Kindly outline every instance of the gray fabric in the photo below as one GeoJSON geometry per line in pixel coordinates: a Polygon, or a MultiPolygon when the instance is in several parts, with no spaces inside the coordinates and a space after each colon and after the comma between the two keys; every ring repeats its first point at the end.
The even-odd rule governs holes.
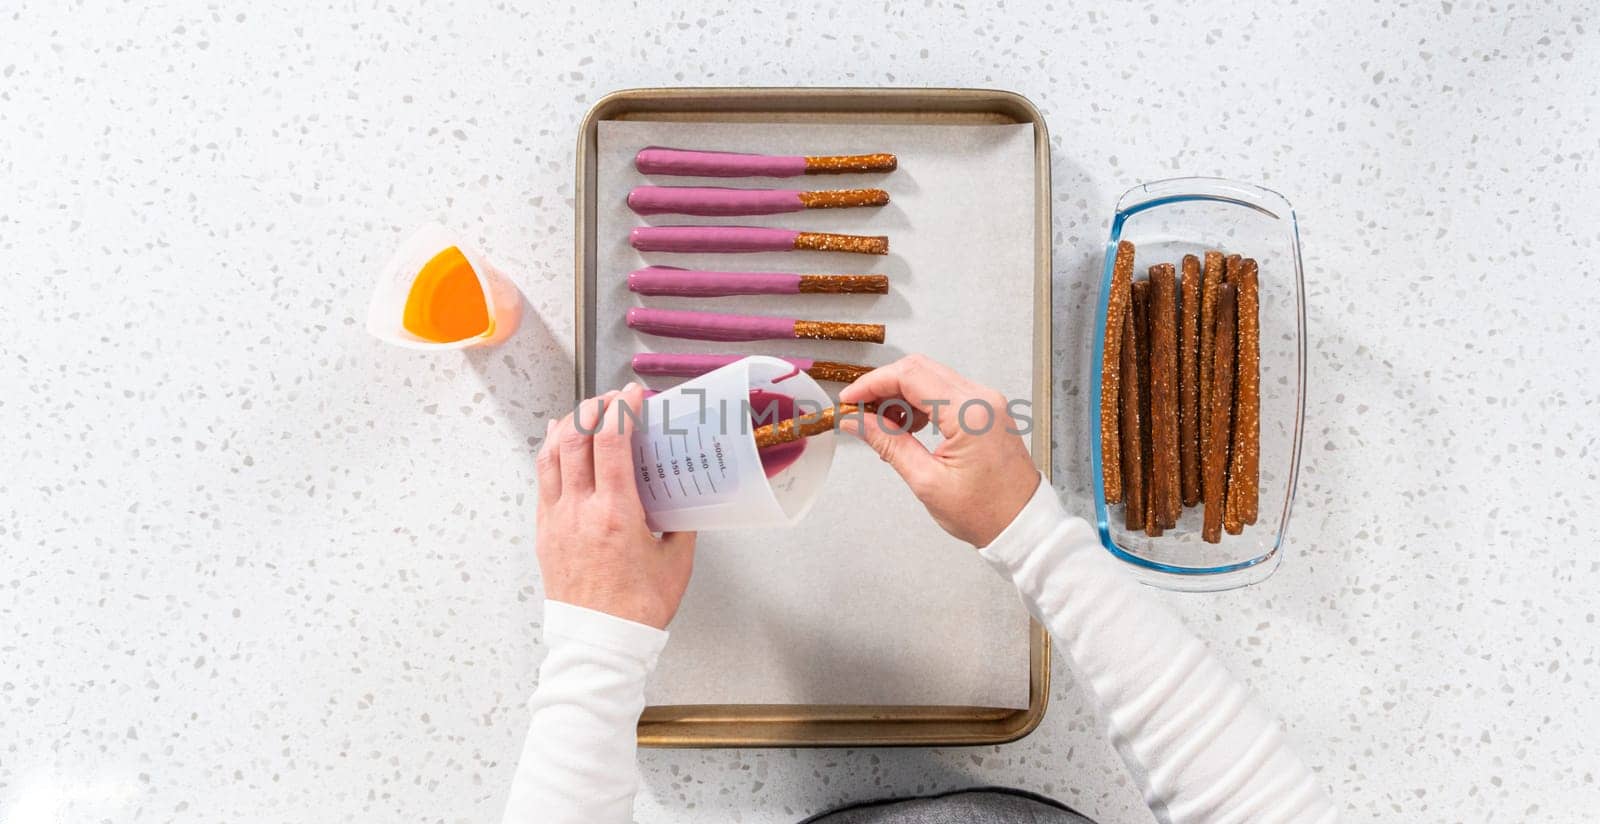
{"type": "Polygon", "coordinates": [[[1022,791],[1002,789],[976,789],[929,797],[893,800],[854,805],[807,819],[803,824],[1095,824],[1090,820],[1051,800],[1022,791]]]}

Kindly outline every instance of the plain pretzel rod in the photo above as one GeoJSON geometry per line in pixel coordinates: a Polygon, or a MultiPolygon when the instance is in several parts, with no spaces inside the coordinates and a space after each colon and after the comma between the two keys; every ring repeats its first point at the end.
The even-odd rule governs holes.
{"type": "Polygon", "coordinates": [[[859,404],[846,403],[824,409],[814,415],[799,415],[756,428],[752,433],[758,450],[781,445],[828,432],[834,429],[838,418],[865,413],[876,413],[877,405],[873,403],[859,404]]]}

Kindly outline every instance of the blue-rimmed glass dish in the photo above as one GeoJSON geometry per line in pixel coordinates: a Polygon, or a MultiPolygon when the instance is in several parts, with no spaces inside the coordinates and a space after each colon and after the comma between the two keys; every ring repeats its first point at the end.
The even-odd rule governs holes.
{"type": "Polygon", "coordinates": [[[1177,178],[1136,186],[1119,198],[1105,254],[1091,361],[1091,454],[1098,531],[1104,546],[1148,583],[1165,588],[1190,591],[1215,591],[1248,585],[1268,578],[1280,563],[1294,499],[1301,447],[1305,384],[1305,314],[1300,246],[1294,209],[1282,195],[1259,186],[1214,178],[1177,178]],[[1102,479],[1100,385],[1108,295],[1115,249],[1124,239],[1135,244],[1135,280],[1145,276],[1151,264],[1170,263],[1181,270],[1182,256],[1215,249],[1256,259],[1259,269],[1261,345],[1260,487],[1257,522],[1238,535],[1223,534],[1220,544],[1201,541],[1202,507],[1186,508],[1176,527],[1155,538],[1125,528],[1123,505],[1107,506],[1102,479]]]}

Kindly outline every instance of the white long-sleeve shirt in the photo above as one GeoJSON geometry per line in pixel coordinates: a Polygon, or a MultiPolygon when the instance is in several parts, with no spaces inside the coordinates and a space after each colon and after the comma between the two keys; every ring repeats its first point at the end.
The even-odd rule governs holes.
{"type": "MultiPolygon", "coordinates": [[[[1030,611],[1045,624],[1077,680],[1087,688],[1114,743],[1159,822],[1328,824],[1338,817],[1330,799],[1288,744],[1277,724],[1172,613],[1147,595],[1101,547],[1089,523],[1066,515],[1050,484],[1043,482],[1023,510],[981,555],[992,567],[1015,583],[1030,611]]],[[[545,633],[550,652],[540,670],[540,682],[530,702],[533,718],[513,783],[504,821],[599,824],[629,821],[638,784],[635,726],[643,707],[644,684],[667,637],[667,632],[552,600],[546,608],[545,633]]]]}

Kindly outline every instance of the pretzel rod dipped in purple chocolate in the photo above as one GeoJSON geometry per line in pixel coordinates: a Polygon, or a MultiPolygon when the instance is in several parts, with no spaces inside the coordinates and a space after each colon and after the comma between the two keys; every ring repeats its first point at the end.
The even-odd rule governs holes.
{"type": "MultiPolygon", "coordinates": [[[[633,356],[632,368],[638,375],[673,377],[697,377],[742,359],[745,355],[723,354],[662,353],[640,353],[633,356]]],[[[791,357],[780,357],[785,361],[817,380],[850,383],[871,371],[872,367],[847,363],[791,357]]]]}
{"type": "Polygon", "coordinates": [[[649,146],[636,154],[635,166],[640,173],[651,175],[718,177],[776,177],[783,178],[811,174],[878,173],[894,171],[897,166],[896,155],[885,153],[854,155],[783,156],[724,152],[686,150],[649,146]]]}
{"type": "Polygon", "coordinates": [[[809,191],[782,189],[746,189],[715,187],[674,187],[638,186],[627,197],[628,206],[639,215],[674,214],[709,216],[741,216],[774,214],[816,209],[867,207],[880,207],[889,203],[889,193],[876,188],[809,191]]]}
{"type": "Polygon", "coordinates": [[[747,253],[803,250],[888,255],[889,243],[887,236],[868,236],[798,231],[774,228],[733,226],[646,226],[632,229],[629,236],[631,246],[641,251],[688,253],[747,253]]]}
{"type": "Polygon", "coordinates": [[[637,307],[627,310],[626,325],[638,331],[666,337],[719,341],[741,341],[795,339],[844,340],[882,344],[886,328],[880,324],[848,323],[803,320],[793,318],[700,312],[637,307]]]}
{"type": "Polygon", "coordinates": [[[887,276],[879,274],[806,274],[706,271],[664,266],[652,266],[629,273],[628,288],[635,293],[654,296],[709,297],[744,295],[846,294],[887,294],[889,286],[887,276]]]}

